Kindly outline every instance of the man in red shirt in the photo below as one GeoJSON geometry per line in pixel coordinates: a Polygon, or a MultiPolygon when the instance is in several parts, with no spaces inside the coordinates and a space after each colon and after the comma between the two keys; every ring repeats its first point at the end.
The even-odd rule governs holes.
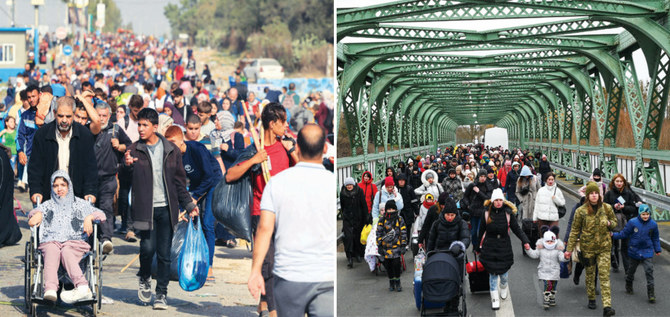
{"type": "MultiPolygon", "coordinates": [[[[261,119],[264,130],[262,137],[264,142],[264,148],[251,158],[232,167],[226,172],[226,182],[232,182],[238,180],[256,164],[267,161],[268,169],[271,177],[296,164],[298,158],[295,152],[295,141],[291,139],[287,140],[282,139],[285,135],[288,128],[288,123],[286,119],[286,111],[280,103],[270,103],[265,106],[261,114],[261,119]]],[[[266,310],[270,311],[270,316],[276,316],[275,306],[272,288],[272,271],[274,260],[274,244],[271,244],[263,264],[262,274],[265,280],[266,294],[262,296],[259,306],[259,312],[266,310]]],[[[252,227],[254,234],[260,217],[260,203],[266,183],[260,168],[258,172],[251,172],[253,191],[253,204],[251,209],[252,227]]]]}

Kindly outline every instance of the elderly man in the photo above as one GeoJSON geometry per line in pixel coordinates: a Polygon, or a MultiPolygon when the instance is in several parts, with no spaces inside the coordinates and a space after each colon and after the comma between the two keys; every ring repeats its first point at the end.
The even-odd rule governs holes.
{"type": "Polygon", "coordinates": [[[98,182],[96,159],[94,152],[94,138],[91,132],[85,127],[73,121],[75,104],[74,98],[67,96],[57,99],[56,120],[39,128],[35,134],[33,141],[33,147],[28,166],[28,177],[30,185],[31,202],[36,203],[38,199],[44,200],[50,198],[51,189],[50,178],[54,171],[61,169],[67,171],[71,179],[75,196],[96,202],[98,182]]]}
{"type": "Polygon", "coordinates": [[[254,248],[251,274],[248,283],[249,292],[256,298],[265,291],[266,286],[261,270],[274,231],[275,256],[273,272],[275,276],[274,280],[275,300],[278,316],[327,316],[334,316],[333,302],[335,273],[333,268],[334,256],[332,248],[336,234],[332,213],[335,209],[335,198],[330,191],[335,187],[335,181],[332,173],[328,172],[322,165],[322,156],[326,151],[324,130],[316,124],[308,124],[299,133],[297,142],[298,164],[293,167],[279,173],[270,179],[264,190],[261,202],[261,215],[254,248]]]}

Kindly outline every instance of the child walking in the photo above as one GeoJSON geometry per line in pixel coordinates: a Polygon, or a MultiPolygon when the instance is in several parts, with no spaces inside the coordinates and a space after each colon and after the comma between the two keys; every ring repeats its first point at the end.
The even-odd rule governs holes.
{"type": "Polygon", "coordinates": [[[614,232],[612,235],[613,239],[623,239],[630,238],[628,249],[628,253],[630,261],[628,270],[626,273],[626,294],[633,294],[633,289],[632,285],[638,265],[643,265],[647,282],[647,286],[648,302],[655,303],[654,283],[653,272],[653,264],[652,259],[654,255],[660,255],[661,251],[658,226],[655,221],[651,218],[649,205],[643,204],[638,207],[638,217],[633,218],[629,221],[621,232],[614,232]]]}
{"type": "Polygon", "coordinates": [[[407,244],[407,230],[403,218],[399,216],[395,200],[389,199],[386,203],[383,218],[381,215],[378,221],[376,235],[379,255],[384,259],[383,263],[387,271],[389,279],[389,291],[403,291],[400,282],[400,275],[402,271],[401,260],[401,255],[405,253],[407,244]]]}
{"type": "Polygon", "coordinates": [[[72,183],[68,174],[63,170],[58,170],[51,175],[52,190],[50,199],[34,209],[29,214],[29,226],[40,225],[39,238],[40,243],[38,248],[42,252],[44,259],[44,277],[45,285],[44,299],[55,302],[57,298],[58,280],[58,270],[61,262],[62,263],[75,287],[72,291],[61,291],[61,301],[68,303],[73,303],[78,301],[92,298],[92,294],[87,281],[80,268],[79,263],[83,255],[90,250],[90,245],[85,241],[93,232],[93,220],[106,220],[105,214],[85,200],[75,197],[72,188],[72,183]]]}
{"type": "Polygon", "coordinates": [[[552,306],[556,306],[556,299],[557,283],[560,276],[560,262],[567,262],[563,252],[564,248],[564,244],[561,240],[556,238],[556,234],[548,229],[538,241],[537,239],[536,250],[531,249],[526,251],[529,256],[535,259],[539,258],[540,262],[538,266],[538,278],[543,281],[544,286],[543,291],[543,306],[545,310],[552,306]]]}

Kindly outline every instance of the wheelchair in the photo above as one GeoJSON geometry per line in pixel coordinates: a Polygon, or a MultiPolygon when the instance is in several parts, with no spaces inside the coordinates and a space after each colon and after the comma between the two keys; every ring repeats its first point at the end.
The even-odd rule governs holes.
{"type": "MultiPolygon", "coordinates": [[[[42,252],[38,249],[39,243],[39,225],[30,228],[31,232],[31,236],[25,247],[24,287],[25,305],[29,316],[37,316],[37,309],[38,305],[55,305],[55,303],[44,299],[44,266],[42,252]]],[[[106,257],[102,252],[102,243],[98,237],[100,221],[95,220],[93,224],[93,234],[89,237],[88,242],[92,247],[82,258],[79,264],[92,292],[92,298],[87,300],[82,300],[72,304],[75,306],[86,306],[91,305],[93,316],[97,316],[101,308],[102,300],[102,273],[103,267],[102,263],[106,257]]],[[[60,293],[65,290],[64,286],[72,283],[62,264],[58,270],[59,286],[58,294],[60,299],[60,293]]]]}

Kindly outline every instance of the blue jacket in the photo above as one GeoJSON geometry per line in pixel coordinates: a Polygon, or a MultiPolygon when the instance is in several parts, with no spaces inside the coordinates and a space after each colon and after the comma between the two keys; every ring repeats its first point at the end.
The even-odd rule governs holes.
{"type": "Polygon", "coordinates": [[[187,176],[190,182],[189,189],[193,197],[197,199],[215,187],[222,178],[222,173],[219,165],[216,160],[203,144],[196,141],[186,141],[185,143],[187,148],[186,152],[182,154],[182,162],[187,176]]]}
{"type": "Polygon", "coordinates": [[[35,121],[36,110],[29,109],[21,113],[20,118],[20,123],[18,127],[17,140],[16,145],[17,149],[17,153],[23,152],[29,157],[32,153],[33,138],[38,128],[35,121]]]}
{"type": "Polygon", "coordinates": [[[645,222],[639,216],[630,220],[622,231],[613,233],[613,239],[621,239],[630,238],[628,251],[628,255],[632,258],[639,260],[647,258],[652,258],[655,253],[661,252],[658,227],[655,221],[651,218],[645,222]]]}

